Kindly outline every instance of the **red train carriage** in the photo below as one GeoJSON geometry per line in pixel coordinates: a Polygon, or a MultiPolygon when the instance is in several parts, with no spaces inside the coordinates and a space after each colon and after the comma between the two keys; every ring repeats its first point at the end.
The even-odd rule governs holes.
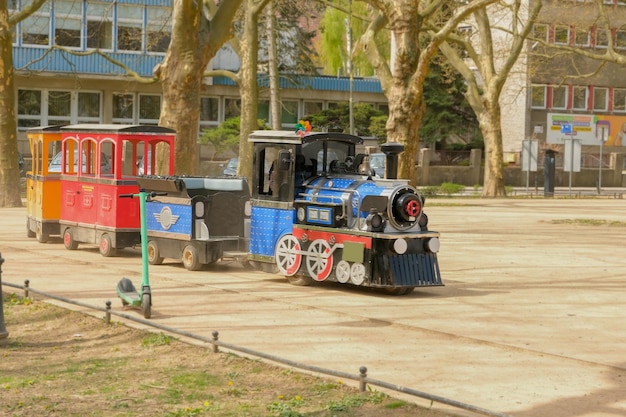
{"type": "Polygon", "coordinates": [[[154,174],[156,163],[157,145],[163,144],[169,156],[164,162],[168,167],[169,176],[174,173],[174,146],[175,132],[168,128],[153,126],[129,125],[98,125],[83,124],[66,126],[61,129],[62,145],[60,156],[61,198],[60,230],[66,249],[75,250],[79,243],[98,244],[102,256],[112,256],[118,248],[131,247],[140,243],[140,216],[138,199],[129,199],[119,198],[120,194],[130,194],[140,192],[136,180],[139,168],[144,174],[154,174]],[[141,156],[146,156],[147,162],[142,161],[141,156]]]}

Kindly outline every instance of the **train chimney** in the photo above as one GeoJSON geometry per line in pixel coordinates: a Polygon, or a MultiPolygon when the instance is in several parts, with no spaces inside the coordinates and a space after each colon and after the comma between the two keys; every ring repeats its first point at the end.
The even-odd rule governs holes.
{"type": "Polygon", "coordinates": [[[381,145],[381,151],[386,155],[385,166],[385,178],[390,179],[397,179],[398,165],[399,154],[404,151],[404,145],[396,142],[388,142],[381,145]]]}

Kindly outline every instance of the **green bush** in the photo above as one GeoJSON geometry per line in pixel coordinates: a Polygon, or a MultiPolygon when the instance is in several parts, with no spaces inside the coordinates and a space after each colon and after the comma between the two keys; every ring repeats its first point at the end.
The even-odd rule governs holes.
{"type": "Polygon", "coordinates": [[[455,194],[459,193],[465,189],[464,185],[452,183],[444,182],[439,186],[439,190],[442,194],[449,195],[455,194]]]}

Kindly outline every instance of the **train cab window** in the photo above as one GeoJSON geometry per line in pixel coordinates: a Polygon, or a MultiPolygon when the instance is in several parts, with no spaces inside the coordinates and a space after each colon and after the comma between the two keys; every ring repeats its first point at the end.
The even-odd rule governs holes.
{"type": "Polygon", "coordinates": [[[292,156],[291,152],[283,147],[273,146],[267,146],[267,147],[257,150],[255,158],[255,178],[256,184],[254,188],[256,196],[266,199],[284,201],[288,201],[292,198],[293,178],[292,156]]]}

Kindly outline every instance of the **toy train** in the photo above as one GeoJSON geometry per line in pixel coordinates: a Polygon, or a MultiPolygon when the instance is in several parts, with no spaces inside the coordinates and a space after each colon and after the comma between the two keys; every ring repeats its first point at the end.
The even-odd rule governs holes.
{"type": "MultiPolygon", "coordinates": [[[[147,233],[148,238],[147,257],[150,264],[161,264],[165,258],[181,259],[186,269],[195,270],[227,256],[239,256],[256,269],[283,274],[295,286],[325,281],[364,287],[380,288],[392,294],[409,294],[415,287],[443,286],[438,263],[439,233],[428,230],[428,219],[423,210],[424,198],[405,180],[396,179],[397,155],[404,148],[396,144],[386,144],[381,148],[386,155],[386,179],[378,178],[369,165],[367,155],[356,153],[357,145],[362,144],[362,137],[338,133],[316,133],[300,134],[284,131],[255,131],[248,137],[253,146],[253,173],[250,181],[237,177],[172,177],[173,156],[170,152],[170,176],[154,176],[155,146],[144,146],[144,155],[152,155],[150,168],[142,176],[131,166],[129,173],[136,188],[155,193],[146,203],[147,233]]],[[[101,227],[86,220],[80,226],[90,230],[89,236],[80,241],[99,244],[101,253],[107,257],[111,252],[103,249],[110,243],[103,236],[114,236],[121,232],[113,226],[101,227]]],[[[113,145],[111,174],[115,180],[91,180],[93,187],[101,181],[117,186],[127,185],[117,174],[124,162],[120,148],[137,148],[113,145]]],[[[86,234],[74,233],[74,224],[65,219],[64,202],[58,224],[67,249],[74,249],[77,238],[86,234]]],[[[81,170],[62,168],[61,182],[80,182],[81,170]]],[[[76,189],[61,184],[65,201],[69,201],[72,191],[78,196],[84,192],[84,184],[76,189]]],[[[32,218],[29,208],[29,235],[46,221],[32,218]]],[[[110,240],[112,248],[134,243],[131,238],[110,240]]],[[[60,128],[63,144],[70,138],[65,136],[79,128],[60,128]]],[[[139,209],[129,208],[123,216],[136,219],[139,209]]],[[[138,235],[139,219],[136,229],[125,224],[122,229],[138,235]]],[[[96,146],[93,153],[97,172],[100,149],[96,146]]],[[[41,232],[34,232],[37,237],[50,233],[50,228],[40,227],[41,232]]],[[[134,161],[137,157],[132,151],[127,160],[134,161]]],[[[109,191],[109,205],[116,193],[109,191]]],[[[79,161],[83,148],[78,141],[79,161]]],[[[123,189],[117,195],[136,191],[123,189]]],[[[109,135],[110,142],[117,139],[109,135]]]]}

